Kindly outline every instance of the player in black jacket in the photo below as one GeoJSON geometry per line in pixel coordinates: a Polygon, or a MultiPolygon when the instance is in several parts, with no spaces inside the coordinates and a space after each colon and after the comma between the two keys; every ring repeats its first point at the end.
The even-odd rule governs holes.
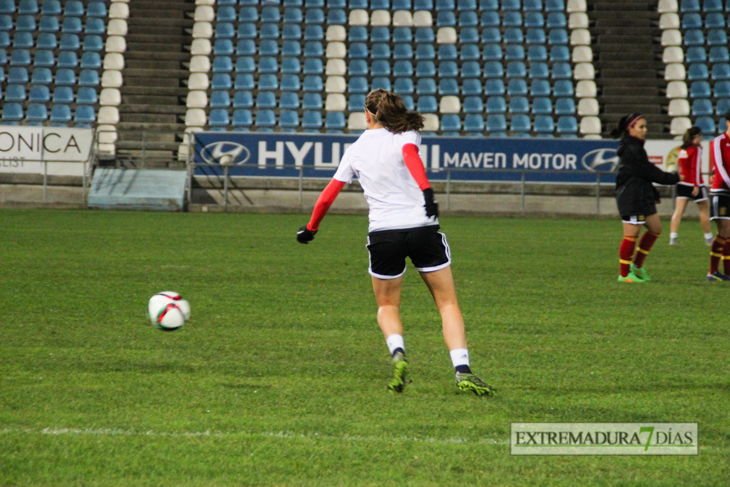
{"type": "Polygon", "coordinates": [[[611,133],[616,137],[622,137],[618,149],[619,161],[616,180],[616,197],[618,209],[623,223],[624,237],[620,247],[620,269],[619,282],[645,282],[651,280],[643,266],[645,258],[663,229],[655,206],[659,201],[659,193],[652,183],[675,185],[680,179],[677,174],[664,172],[651,163],[644,148],[648,124],[641,114],[636,113],[625,116],[620,120],[617,128],[611,133]],[[643,224],[647,227],[641,239],[635,255],[634,250],[643,224]]]}

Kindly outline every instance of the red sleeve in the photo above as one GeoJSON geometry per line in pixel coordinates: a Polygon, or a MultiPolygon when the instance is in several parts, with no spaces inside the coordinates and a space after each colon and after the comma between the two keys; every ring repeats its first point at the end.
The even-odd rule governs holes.
{"type": "Polygon", "coordinates": [[[310,231],[316,231],[318,228],[320,223],[326,214],[330,207],[337,197],[339,193],[346,183],[333,179],[321,193],[315,205],[311,219],[307,226],[310,231]]]}
{"type": "Polygon", "coordinates": [[[430,186],[426,173],[423,162],[420,157],[418,151],[418,147],[414,144],[407,144],[402,147],[402,152],[405,164],[410,173],[418,184],[420,189],[424,190],[431,187],[430,186]]]}

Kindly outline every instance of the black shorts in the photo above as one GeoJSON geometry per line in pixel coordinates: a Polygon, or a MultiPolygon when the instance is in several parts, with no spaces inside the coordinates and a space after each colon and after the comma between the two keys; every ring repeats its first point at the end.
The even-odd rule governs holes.
{"type": "Polygon", "coordinates": [[[645,224],[646,217],[650,215],[621,215],[621,218],[622,222],[637,225],[641,225],[645,224]]]}
{"type": "Polygon", "coordinates": [[[406,257],[409,257],[418,271],[426,273],[440,270],[449,266],[451,262],[450,251],[445,235],[439,232],[439,226],[428,226],[410,229],[378,231],[369,233],[367,246],[370,258],[369,273],[374,277],[381,279],[395,279],[403,275],[406,269],[406,257]]]}
{"type": "Polygon", "coordinates": [[[726,194],[710,194],[710,212],[711,216],[710,219],[730,219],[730,195],[726,194]]]}
{"type": "Polygon", "coordinates": [[[703,186],[700,186],[700,190],[697,196],[692,196],[692,192],[695,186],[690,186],[682,184],[678,184],[676,187],[676,198],[692,199],[696,202],[704,201],[708,199],[707,187],[703,186]]]}

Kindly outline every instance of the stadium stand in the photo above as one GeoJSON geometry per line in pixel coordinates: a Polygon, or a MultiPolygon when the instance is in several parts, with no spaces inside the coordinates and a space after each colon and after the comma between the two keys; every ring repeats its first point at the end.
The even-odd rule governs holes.
{"type": "MultiPolygon", "coordinates": [[[[356,133],[364,129],[361,114],[364,94],[379,86],[400,93],[409,108],[416,108],[428,114],[426,132],[451,135],[519,133],[528,136],[578,136],[580,127],[575,80],[590,82],[595,75],[590,46],[581,45],[585,38],[574,34],[588,25],[585,2],[573,0],[481,1],[472,0],[400,1],[276,0],[267,2],[222,0],[216,4],[199,0],[193,32],[194,42],[204,39],[214,47],[191,58],[189,88],[199,93],[187,98],[186,131],[193,132],[211,127],[215,130],[286,130],[356,133]],[[221,98],[258,100],[261,93],[268,93],[266,108],[257,103],[244,109],[252,113],[234,124],[237,107],[217,105],[221,98]],[[287,94],[302,89],[303,95],[298,107],[287,94]],[[505,108],[527,104],[527,111],[519,114],[505,108]],[[491,125],[485,116],[497,112],[502,105],[504,109],[491,125]],[[259,110],[267,110],[265,116],[258,117],[259,110]]],[[[579,92],[593,94],[591,107],[596,108],[595,89],[579,92]]]]}

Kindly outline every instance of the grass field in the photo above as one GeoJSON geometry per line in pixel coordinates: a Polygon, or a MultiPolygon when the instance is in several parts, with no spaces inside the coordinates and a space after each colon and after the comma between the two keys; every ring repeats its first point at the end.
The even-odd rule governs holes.
{"type": "Polygon", "coordinates": [[[474,370],[501,390],[497,398],[482,398],[457,392],[436,309],[412,266],[405,276],[402,312],[413,381],[401,396],[385,391],[390,372],[387,347],[377,326],[364,244],[368,220],[362,216],[328,216],[314,242],[306,247],[295,243],[295,230],[307,220],[305,215],[172,214],[0,209],[0,486],[82,486],[722,486],[730,479],[730,345],[728,321],[729,286],[704,281],[709,254],[697,222],[683,222],[679,247],[668,247],[665,232],[646,261],[653,283],[632,285],[616,283],[621,226],[618,221],[520,219],[442,218],[442,227],[449,239],[474,370]],[[699,422],[700,455],[676,457],[510,456],[510,422],[699,422]],[[167,334],[151,327],[144,316],[148,297],[161,290],[177,290],[191,301],[192,319],[182,330],[167,334]]]}

